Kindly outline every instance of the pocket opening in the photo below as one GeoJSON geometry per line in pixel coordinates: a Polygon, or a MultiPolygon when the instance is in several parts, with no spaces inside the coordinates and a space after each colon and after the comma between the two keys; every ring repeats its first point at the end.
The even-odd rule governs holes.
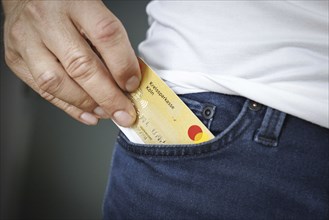
{"type": "Polygon", "coordinates": [[[252,121],[251,117],[247,117],[249,111],[248,107],[249,103],[249,100],[246,100],[240,112],[232,123],[225,129],[217,135],[212,139],[208,141],[202,143],[196,144],[185,144],[165,145],[157,144],[159,145],[151,144],[139,144],[129,141],[127,137],[121,132],[119,133],[117,141],[119,145],[129,152],[138,155],[142,156],[163,157],[172,157],[193,156],[200,155],[219,150],[226,147],[231,142],[245,130],[249,126],[252,121]]]}

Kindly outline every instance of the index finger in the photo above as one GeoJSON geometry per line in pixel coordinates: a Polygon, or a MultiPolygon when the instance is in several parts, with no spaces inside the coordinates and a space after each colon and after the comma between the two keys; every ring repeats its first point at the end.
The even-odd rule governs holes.
{"type": "Polygon", "coordinates": [[[42,38],[45,44],[54,54],[60,61],[66,71],[71,77],[75,81],[104,109],[106,113],[120,125],[126,127],[132,125],[136,118],[136,112],[131,102],[119,88],[103,63],[90,47],[83,37],[78,32],[72,23],[68,21],[48,29],[47,31],[42,31],[42,38]]]}
{"type": "Polygon", "coordinates": [[[72,8],[72,13],[71,15],[73,20],[80,29],[88,38],[95,47],[102,57],[116,82],[120,87],[122,89],[131,92],[137,89],[141,79],[141,75],[137,58],[133,50],[129,41],[128,36],[121,22],[108,10],[104,4],[101,2],[93,2],[93,4],[81,4],[79,8],[72,8]],[[89,16],[86,16],[79,11],[85,7],[87,7],[89,16]]]}

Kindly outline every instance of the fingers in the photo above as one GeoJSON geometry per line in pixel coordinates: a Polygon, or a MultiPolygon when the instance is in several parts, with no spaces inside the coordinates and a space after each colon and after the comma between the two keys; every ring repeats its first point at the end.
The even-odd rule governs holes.
{"type": "Polygon", "coordinates": [[[141,76],[137,59],[129,42],[126,32],[121,24],[115,17],[101,2],[77,1],[30,2],[26,4],[17,3],[17,13],[7,14],[13,19],[6,19],[5,38],[6,51],[10,49],[21,56],[20,65],[13,68],[17,75],[45,98],[79,120],[93,124],[92,120],[95,115],[86,112],[93,111],[100,116],[113,119],[121,126],[131,126],[136,118],[136,112],[131,102],[121,90],[131,91],[136,90],[140,82],[141,76]],[[92,49],[87,42],[80,34],[85,34],[96,49],[92,49]],[[9,37],[11,32],[14,37],[9,37]]]}
{"type": "Polygon", "coordinates": [[[127,34],[123,26],[119,20],[104,6],[102,2],[98,2],[94,4],[81,4],[79,8],[72,8],[71,15],[73,21],[80,30],[80,31],[84,33],[95,47],[102,57],[115,80],[121,89],[131,92],[137,89],[140,83],[141,75],[137,59],[129,41],[127,34]],[[88,7],[89,16],[80,13],[80,10],[85,7],[88,7]]]}
{"type": "Polygon", "coordinates": [[[42,91],[52,95],[65,102],[75,106],[80,109],[88,112],[92,112],[96,108],[97,104],[78,84],[69,77],[61,65],[57,60],[55,56],[43,45],[39,42],[32,41],[27,49],[23,50],[22,56],[26,63],[37,85],[42,91]]]}
{"type": "Polygon", "coordinates": [[[84,111],[52,95],[47,92],[40,90],[32,75],[29,70],[28,66],[26,64],[21,58],[17,57],[13,59],[13,57],[6,57],[6,61],[8,65],[16,75],[17,75],[27,84],[34,90],[39,93],[42,97],[56,106],[64,111],[72,117],[81,122],[87,125],[96,125],[98,122],[98,118],[94,115],[90,113],[84,111]]]}
{"type": "Polygon", "coordinates": [[[96,125],[98,122],[98,118],[94,115],[88,112],[85,112],[78,108],[53,96],[50,94],[44,93],[42,96],[47,100],[59,108],[63,110],[68,114],[77,120],[87,125],[96,125]]]}
{"type": "Polygon", "coordinates": [[[57,28],[46,30],[48,31],[42,33],[45,45],[60,61],[65,70],[75,82],[76,82],[100,105],[101,109],[97,108],[96,113],[106,113],[100,116],[113,118],[120,126],[128,126],[132,125],[136,118],[135,110],[130,101],[119,88],[103,63],[90,47],[73,25],[72,23],[65,23],[57,28]]]}

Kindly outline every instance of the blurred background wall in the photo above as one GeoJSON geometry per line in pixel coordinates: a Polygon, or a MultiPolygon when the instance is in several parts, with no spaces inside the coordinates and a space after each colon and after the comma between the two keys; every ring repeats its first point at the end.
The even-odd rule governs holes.
{"type": "MultiPolygon", "coordinates": [[[[63,112],[45,101],[14,76],[6,66],[4,62],[3,39],[3,31],[1,27],[1,89],[1,178],[0,187],[1,205],[0,216],[2,220],[13,219],[74,219],[85,220],[101,219],[102,213],[101,207],[110,167],[112,149],[118,130],[110,120],[104,120],[94,127],[87,126],[75,121],[63,112]]],[[[147,20],[145,8],[148,1],[124,1],[104,1],[108,7],[123,23],[127,31],[132,44],[137,53],[137,44],[144,39],[147,28],[147,20]]],[[[3,26],[3,14],[1,8],[1,23],[3,26]]]]}

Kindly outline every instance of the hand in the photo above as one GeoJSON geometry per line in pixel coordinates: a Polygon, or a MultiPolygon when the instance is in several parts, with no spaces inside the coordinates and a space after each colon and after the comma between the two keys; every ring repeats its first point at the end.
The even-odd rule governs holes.
{"type": "Polygon", "coordinates": [[[122,91],[132,92],[139,86],[141,75],[137,59],[131,46],[126,32],[122,24],[104,5],[101,1],[4,1],[5,22],[4,37],[6,62],[14,73],[44,98],[66,112],[74,118],[86,124],[91,125],[97,124],[99,118],[112,118],[121,126],[131,126],[136,118],[136,113],[132,104],[122,91]]]}

